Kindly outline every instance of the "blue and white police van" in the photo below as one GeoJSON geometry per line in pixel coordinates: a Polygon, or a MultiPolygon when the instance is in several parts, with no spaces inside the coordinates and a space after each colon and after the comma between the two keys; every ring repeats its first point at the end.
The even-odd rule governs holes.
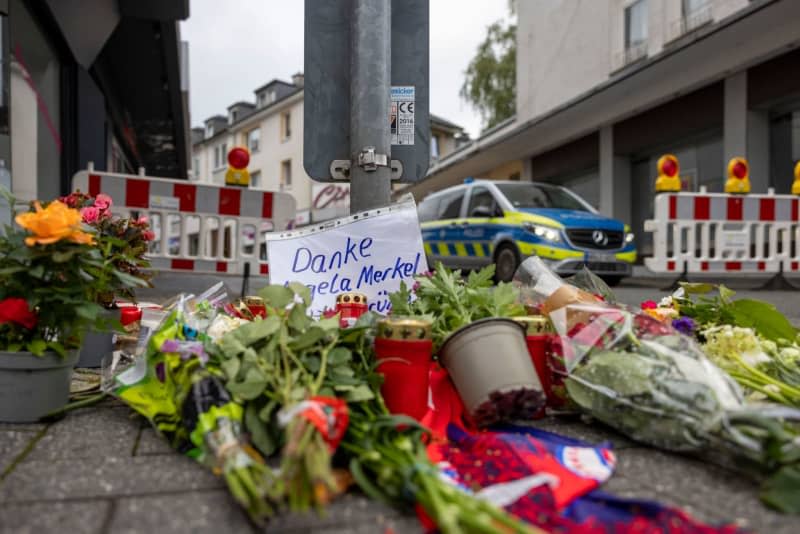
{"type": "Polygon", "coordinates": [[[463,184],[429,195],[418,206],[425,250],[431,267],[439,260],[448,268],[479,269],[492,263],[496,265],[496,280],[510,281],[519,265],[528,256],[539,256],[561,275],[574,274],[586,266],[612,286],[631,274],[637,254],[633,234],[625,223],[600,215],[591,205],[569,190],[560,186],[542,183],[466,179],[463,184]]]}

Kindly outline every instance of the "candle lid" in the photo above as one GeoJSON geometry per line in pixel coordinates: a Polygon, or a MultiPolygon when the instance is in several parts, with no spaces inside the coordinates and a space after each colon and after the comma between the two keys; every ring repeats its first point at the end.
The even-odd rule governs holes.
{"type": "Polygon", "coordinates": [[[426,340],[431,339],[431,321],[416,317],[392,316],[388,316],[378,321],[377,326],[377,337],[387,339],[406,340],[410,341],[415,340],[426,340]]]}
{"type": "Polygon", "coordinates": [[[532,315],[528,316],[524,316],[514,317],[513,320],[524,327],[527,335],[534,335],[539,334],[552,333],[554,330],[548,318],[542,315],[532,315]]]}
{"type": "Polygon", "coordinates": [[[345,292],[337,296],[336,300],[337,304],[360,304],[367,305],[367,296],[364,294],[356,292],[345,292]]]}

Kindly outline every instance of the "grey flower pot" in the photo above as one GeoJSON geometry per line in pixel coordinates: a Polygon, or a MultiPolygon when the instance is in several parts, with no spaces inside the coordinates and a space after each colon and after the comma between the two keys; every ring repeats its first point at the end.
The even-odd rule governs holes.
{"type": "Polygon", "coordinates": [[[542,386],[534,368],[527,348],[524,328],[513,320],[504,318],[490,318],[474,322],[456,331],[446,339],[439,353],[443,364],[449,373],[469,413],[473,415],[480,406],[489,401],[493,393],[504,393],[516,390],[527,390],[542,391],[542,386]]]}
{"type": "Polygon", "coordinates": [[[70,351],[65,359],[55,353],[49,352],[42,356],[36,356],[28,352],[0,352],[0,422],[33,422],[67,404],[69,397],[72,369],[78,358],[78,351],[70,351]]]}
{"type": "MultiPolygon", "coordinates": [[[[114,348],[114,332],[90,330],[86,332],[80,351],[80,355],[76,367],[87,368],[98,368],[102,366],[103,360],[112,355],[114,348]]],[[[106,310],[104,313],[110,318],[119,320],[120,315],[120,310],[106,310]]]]}

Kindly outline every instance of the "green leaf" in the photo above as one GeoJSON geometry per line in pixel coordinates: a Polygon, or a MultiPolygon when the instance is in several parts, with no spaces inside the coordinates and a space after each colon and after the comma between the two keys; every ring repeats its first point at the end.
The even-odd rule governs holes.
{"type": "Polygon", "coordinates": [[[231,381],[227,382],[227,387],[230,392],[245,400],[251,400],[257,398],[265,389],[267,382],[266,378],[257,367],[251,367],[247,372],[243,381],[239,382],[231,381]]]}
{"type": "Polygon", "coordinates": [[[44,340],[40,339],[34,339],[27,344],[27,350],[35,355],[42,356],[47,349],[47,344],[44,340]]]}
{"type": "Polygon", "coordinates": [[[688,294],[706,294],[712,292],[714,288],[713,284],[705,283],[696,283],[680,282],[679,284],[682,289],[688,294]]]}
{"type": "Polygon", "coordinates": [[[346,402],[361,402],[370,400],[376,397],[375,396],[372,390],[369,386],[365,385],[360,385],[349,391],[345,396],[346,402]]]}
{"type": "Polygon", "coordinates": [[[766,339],[777,341],[781,339],[792,340],[796,337],[797,331],[783,314],[778,311],[773,305],[762,301],[751,299],[738,299],[726,307],[732,315],[736,325],[752,328],[766,339]]]}
{"type": "Polygon", "coordinates": [[[297,282],[291,282],[288,287],[297,295],[301,298],[305,306],[308,307],[311,303],[312,298],[310,288],[304,284],[297,282]]]}
{"type": "Polygon", "coordinates": [[[718,289],[720,296],[720,300],[725,304],[731,303],[732,299],[736,292],[728,288],[724,285],[720,284],[718,289]]]}
{"type": "Polygon", "coordinates": [[[288,326],[297,332],[304,332],[312,321],[307,315],[305,306],[295,303],[289,314],[288,321],[288,326]]]}
{"type": "Polygon", "coordinates": [[[305,350],[311,347],[326,336],[326,332],[315,324],[315,325],[305,331],[305,333],[298,337],[288,344],[289,348],[294,351],[300,351],[305,350]]]}
{"type": "Polygon", "coordinates": [[[220,365],[229,381],[235,380],[236,377],[240,368],[240,360],[234,357],[229,359],[223,360],[220,365]]]}
{"type": "Polygon", "coordinates": [[[264,300],[266,305],[278,309],[283,309],[294,300],[295,293],[289,288],[281,285],[271,285],[263,288],[259,291],[259,296],[264,300]]]}
{"type": "Polygon", "coordinates": [[[55,263],[63,263],[71,260],[75,255],[78,251],[78,249],[70,249],[72,250],[60,251],[56,251],[52,253],[52,258],[55,263]]]}
{"type": "Polygon", "coordinates": [[[243,352],[246,348],[238,338],[238,329],[224,335],[219,341],[219,346],[225,358],[234,358],[243,352]]]}
{"type": "Polygon", "coordinates": [[[45,273],[45,267],[42,265],[37,265],[36,267],[32,268],[28,271],[28,273],[31,277],[39,279],[43,278],[45,273]]]}
{"type": "Polygon", "coordinates": [[[276,316],[270,316],[262,320],[258,320],[244,324],[232,332],[240,342],[244,346],[248,347],[256,344],[260,341],[275,334],[280,329],[280,318],[276,316]]]}
{"type": "Polygon", "coordinates": [[[761,500],[768,506],[784,513],[793,514],[800,514],[800,465],[783,466],[779,471],[765,481],[762,487],[760,495],[761,500]]]}
{"type": "Polygon", "coordinates": [[[276,452],[278,448],[279,442],[271,433],[268,424],[259,417],[259,411],[256,407],[255,403],[247,403],[245,410],[244,419],[245,426],[250,435],[251,441],[260,452],[265,456],[270,456],[276,452]]]}
{"type": "Polygon", "coordinates": [[[328,355],[328,361],[331,366],[339,366],[350,363],[352,359],[352,354],[350,350],[345,347],[338,346],[332,349],[328,355]]]}

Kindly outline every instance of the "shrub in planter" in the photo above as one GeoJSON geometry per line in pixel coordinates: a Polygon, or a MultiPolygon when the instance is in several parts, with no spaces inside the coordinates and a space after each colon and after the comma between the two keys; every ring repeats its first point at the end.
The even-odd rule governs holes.
{"type": "Polygon", "coordinates": [[[431,321],[434,350],[448,371],[467,408],[478,424],[487,425],[502,420],[531,418],[545,403],[541,384],[531,361],[525,342],[524,329],[508,318],[525,314],[525,310],[518,302],[518,292],[511,284],[501,283],[493,287],[494,265],[463,278],[460,271],[449,271],[439,262],[433,274],[417,277],[415,287],[410,291],[403,283],[399,291],[390,296],[392,304],[392,314],[422,316],[431,321]]]}
{"type": "MultiPolygon", "coordinates": [[[[112,213],[113,199],[103,193],[93,196],[77,191],[59,200],[68,206],[79,210],[83,223],[94,230],[98,250],[101,254],[106,268],[97,270],[94,274],[98,277],[99,283],[91,287],[92,299],[108,311],[103,315],[108,324],[118,328],[119,324],[115,303],[117,297],[135,301],[134,288],[149,286],[152,275],[149,271],[149,263],[144,257],[154,236],[145,217],[127,218],[117,216],[112,213]]],[[[99,367],[103,359],[113,351],[113,329],[96,330],[92,328],[88,333],[81,351],[77,366],[82,367],[99,367]]]]}
{"type": "MultiPolygon", "coordinates": [[[[30,421],[62,406],[68,399],[71,370],[86,329],[90,326],[102,327],[101,308],[95,301],[96,292],[107,290],[109,277],[125,276],[106,261],[97,246],[96,234],[82,222],[80,213],[58,200],[45,205],[35,201],[29,212],[16,215],[15,220],[18,226],[6,226],[0,238],[0,421],[30,421]]],[[[15,200],[3,192],[11,206],[15,206],[15,200]]]]}

